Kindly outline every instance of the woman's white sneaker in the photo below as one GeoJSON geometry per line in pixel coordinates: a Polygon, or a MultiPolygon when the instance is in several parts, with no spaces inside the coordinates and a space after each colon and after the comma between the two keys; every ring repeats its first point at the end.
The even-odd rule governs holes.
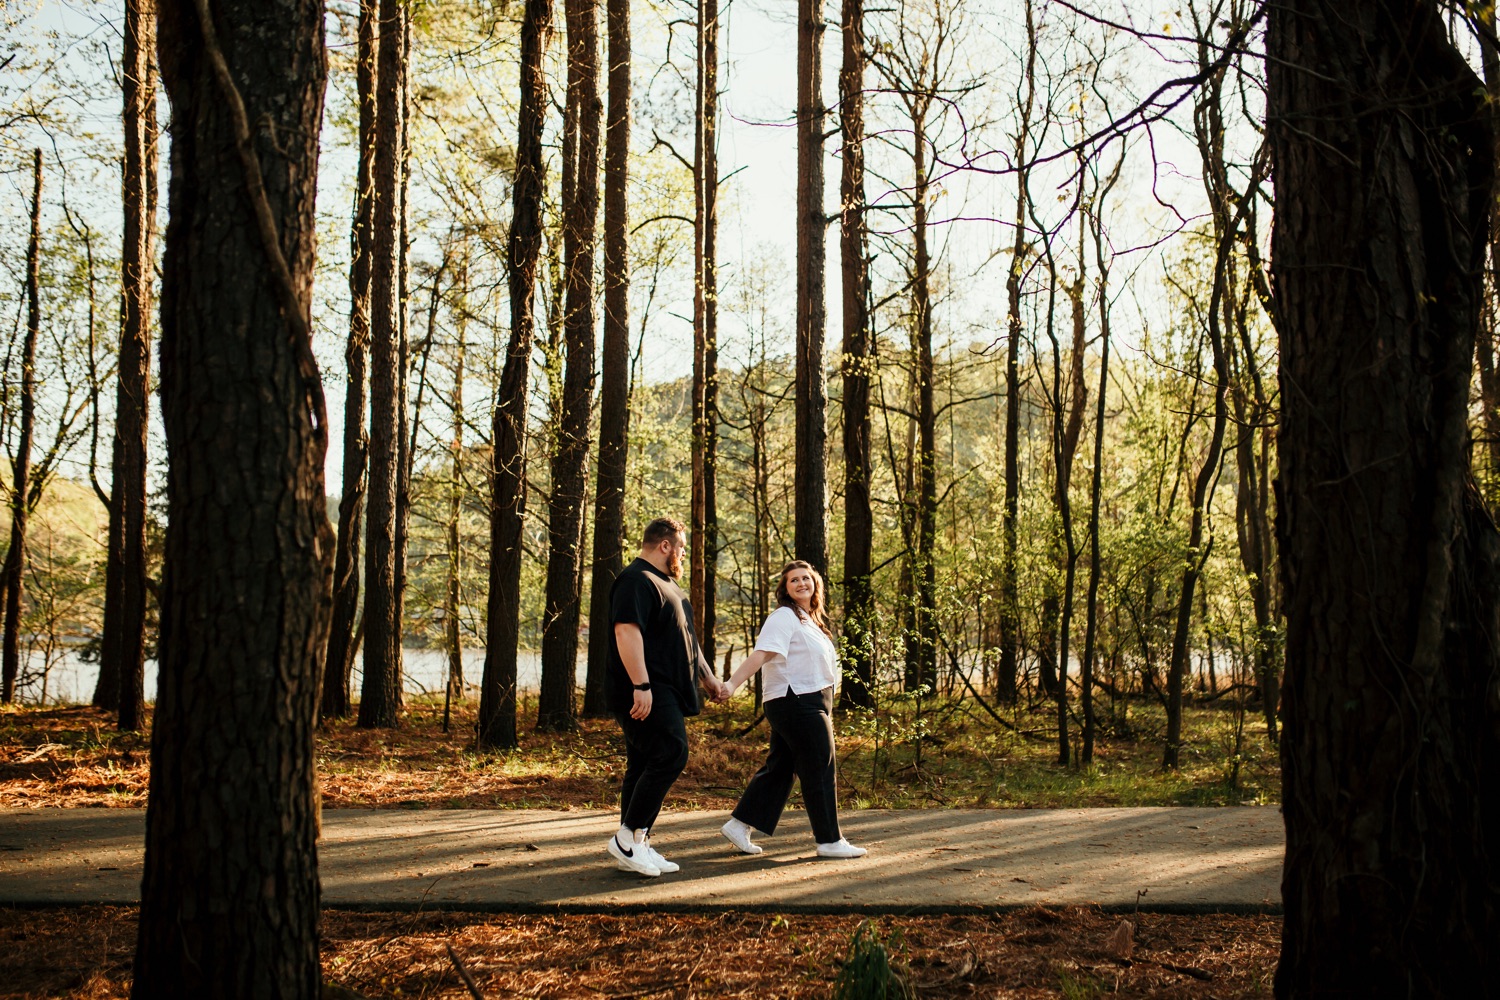
{"type": "Polygon", "coordinates": [[[727,839],[742,853],[750,855],[762,853],[762,848],[751,841],[750,835],[754,828],[732,817],[721,827],[721,834],[727,839]]]}
{"type": "Polygon", "coordinates": [[[674,873],[680,870],[680,865],[665,858],[651,846],[649,836],[644,843],[646,857],[650,863],[659,869],[662,874],[674,873]]]}
{"type": "Polygon", "coordinates": [[[868,853],[867,849],[852,845],[845,839],[841,838],[838,842],[817,844],[817,855],[822,858],[839,859],[849,859],[863,856],[868,853]]]}
{"type": "Polygon", "coordinates": [[[647,877],[656,877],[662,875],[662,870],[652,862],[650,849],[644,844],[632,842],[626,846],[621,843],[619,837],[615,835],[608,844],[608,851],[618,861],[620,869],[635,872],[647,877]]]}

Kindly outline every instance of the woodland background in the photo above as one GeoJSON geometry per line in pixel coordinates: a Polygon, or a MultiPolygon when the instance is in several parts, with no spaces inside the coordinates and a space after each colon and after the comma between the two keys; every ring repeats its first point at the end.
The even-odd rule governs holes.
{"type": "MultiPolygon", "coordinates": [[[[1261,245],[1267,240],[1262,70],[1222,44],[1247,36],[1251,5],[1220,1],[1133,12],[1128,26],[1082,17],[1064,5],[924,0],[866,14],[863,86],[868,338],[868,476],[873,607],[868,645],[878,696],[928,687],[951,693],[1076,703],[1083,668],[1102,709],[1069,707],[1076,728],[1119,715],[1122,700],[1141,693],[1180,706],[1180,685],[1246,700],[1275,738],[1280,616],[1273,536],[1277,382],[1261,245]],[[1167,71],[1206,78],[1203,87],[1170,89],[1126,128],[1111,129],[1167,71]]],[[[745,651],[767,610],[776,571],[796,551],[794,193],[778,156],[790,149],[791,96],[762,70],[786,62],[797,26],[773,6],[726,9],[718,17],[717,109],[702,99],[695,11],[679,4],[635,4],[629,165],[628,454],[622,528],[627,554],[646,519],[667,512],[695,522],[694,594],[707,650],[720,661],[745,651]],[[712,222],[693,209],[705,113],[720,135],[712,222]],[[693,307],[706,268],[718,287],[693,307]],[[693,234],[712,229],[718,241],[704,255],[693,234]]],[[[391,239],[398,246],[410,521],[401,633],[404,643],[450,650],[485,646],[494,418],[510,326],[506,248],[512,198],[520,11],[501,4],[405,5],[411,35],[404,78],[406,211],[391,239]]],[[[17,449],[32,144],[44,142],[34,494],[16,697],[43,701],[49,668],[70,651],[96,652],[103,624],[112,418],[121,305],[118,99],[121,23],[112,5],[9,5],[5,127],[4,310],[8,315],[4,426],[8,449],[17,449]]],[[[521,547],[517,646],[543,646],[556,458],[585,469],[579,516],[592,521],[598,455],[563,448],[567,363],[563,185],[571,182],[563,104],[568,30],[559,22],[546,50],[547,91],[536,337],[525,397],[526,512],[521,547]]],[[[333,422],[327,481],[337,490],[350,315],[351,226],[360,153],[358,6],[329,4],[330,68],[319,196],[314,341],[333,422]]],[[[825,347],[828,578],[836,619],[845,590],[844,354],[833,336],[825,347]]],[[[158,575],[164,478],[158,432],[150,434],[147,577],[158,575]]],[[[826,142],[828,239],[835,237],[841,195],[833,181],[847,139],[826,142]]],[[[571,569],[586,621],[591,548],[586,536],[571,569]]],[[[453,694],[473,693],[479,677],[454,657],[453,694]]],[[[822,98],[838,107],[831,45],[822,98]]],[[[842,302],[828,296],[828,327],[842,323],[842,302]]],[[[586,441],[600,441],[597,399],[586,441]]]]}

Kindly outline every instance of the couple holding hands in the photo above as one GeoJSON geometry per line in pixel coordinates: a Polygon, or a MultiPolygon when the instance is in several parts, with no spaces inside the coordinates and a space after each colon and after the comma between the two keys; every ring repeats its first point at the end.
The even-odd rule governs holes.
{"type": "Polygon", "coordinates": [[[751,778],[722,833],[742,854],[760,854],[752,833],[773,834],[797,777],[820,858],[856,858],[867,852],[843,839],[838,824],[832,720],[833,692],[839,677],[836,649],[824,616],[825,588],[821,576],[807,562],[793,561],[783,569],[777,589],[777,606],[764,623],[753,651],[726,682],[717,679],[699,647],[687,598],[677,583],[687,542],[685,526],[672,518],[658,518],[645,527],[640,555],[616,577],[611,596],[613,638],[606,661],[611,707],[624,732],[627,764],[622,785],[620,827],[607,848],[621,869],[652,877],[680,870],[651,846],[650,832],[667,794],[689,759],[685,717],[699,713],[698,680],[717,702],[727,701],[755,672],[763,670],[763,706],[772,734],[766,762],[751,778]]]}

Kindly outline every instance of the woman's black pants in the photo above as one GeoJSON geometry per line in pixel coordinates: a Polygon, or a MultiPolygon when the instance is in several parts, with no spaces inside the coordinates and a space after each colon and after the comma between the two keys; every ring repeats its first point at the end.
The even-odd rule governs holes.
{"type": "Polygon", "coordinates": [[[841,839],[837,813],[834,742],[831,714],[834,690],[830,687],[818,692],[789,695],[764,702],[764,711],[771,728],[771,745],[764,765],[753,775],[732,814],[735,818],[769,836],[774,833],[791,791],[794,776],[800,780],[803,800],[817,843],[834,843],[841,839]]]}

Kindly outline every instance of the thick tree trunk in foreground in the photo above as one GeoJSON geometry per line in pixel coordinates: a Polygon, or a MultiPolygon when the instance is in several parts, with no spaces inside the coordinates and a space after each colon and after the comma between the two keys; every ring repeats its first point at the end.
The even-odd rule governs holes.
{"type": "Polygon", "coordinates": [[[317,825],[313,731],[330,603],[333,534],[327,518],[323,476],[327,416],[311,347],[308,300],[313,274],[317,156],[325,77],[322,4],[303,0],[218,2],[212,29],[198,19],[207,2],[164,4],[159,28],[162,74],[173,105],[172,168],[162,296],[161,381],[169,465],[160,676],[153,731],[144,877],[132,996],[139,998],[314,998],[319,995],[317,825]],[[223,46],[204,41],[211,30],[223,46]]]}
{"type": "Polygon", "coordinates": [[[863,82],[865,62],[862,0],[843,0],[842,16],[843,46],[839,82],[842,149],[840,235],[843,323],[841,370],[843,379],[845,547],[844,556],[844,657],[848,673],[839,693],[842,706],[873,707],[873,633],[875,610],[872,574],[873,520],[870,498],[870,387],[875,362],[868,312],[868,272],[865,223],[863,82]]]}
{"type": "Polygon", "coordinates": [[[41,191],[42,187],[42,151],[36,148],[33,159],[33,191],[27,259],[27,323],[21,358],[20,415],[19,436],[12,462],[10,539],[3,571],[4,585],[3,661],[0,661],[0,701],[11,704],[15,698],[20,665],[19,641],[26,560],[26,534],[30,510],[31,450],[35,418],[35,354],[40,325],[39,283],[41,191]]]}
{"type": "Polygon", "coordinates": [[[404,134],[405,19],[406,7],[402,0],[380,0],[376,98],[376,148],[371,193],[373,198],[370,303],[370,419],[363,660],[363,674],[358,721],[360,728],[395,727],[402,707],[400,621],[402,598],[398,580],[399,512],[403,457],[402,368],[401,232],[404,207],[401,203],[402,138],[404,134]]]}
{"type": "Polygon", "coordinates": [[[144,714],[145,621],[147,612],[147,574],[145,549],[147,453],[150,347],[157,191],[156,40],[156,0],[126,0],[122,68],[124,147],[122,178],[123,238],[122,254],[121,335],[118,355],[116,412],[108,531],[104,621],[101,639],[100,686],[113,681],[114,692],[96,692],[95,701],[117,709],[121,731],[139,730],[144,714]]]}
{"type": "Polygon", "coordinates": [[[1286,915],[1275,991],[1279,997],[1465,996],[1494,990],[1500,905],[1500,667],[1495,648],[1500,538],[1472,488],[1467,457],[1467,403],[1481,302],[1481,273],[1493,188],[1493,140],[1479,82],[1449,42],[1437,4],[1390,0],[1353,6],[1331,0],[1301,0],[1269,8],[1268,111],[1277,194],[1273,249],[1282,385],[1278,535],[1288,615],[1282,758],[1287,850],[1282,891],[1286,915]]]}
{"type": "Polygon", "coordinates": [[[344,412],[342,478],[334,575],[333,605],[320,712],[323,718],[346,718],[352,711],[350,684],[357,645],[356,630],[359,596],[359,561],[368,443],[366,428],[366,380],[370,339],[371,284],[373,260],[374,169],[376,154],[376,63],[378,0],[361,0],[356,63],[360,150],[351,241],[349,333],[345,353],[347,375],[344,412]]]}
{"type": "Polygon", "coordinates": [[[530,355],[535,331],[534,304],[542,231],[541,208],[545,180],[542,135],[546,107],[545,52],[551,29],[550,0],[526,0],[521,37],[520,102],[512,221],[507,248],[511,328],[494,417],[491,519],[491,568],[489,585],[486,653],[481,692],[478,739],[480,749],[502,749],[516,746],[516,661],[519,632],[519,589],[523,555],[521,534],[525,516],[525,449],[530,355]]]}
{"type": "Polygon", "coordinates": [[[823,204],[823,138],[825,111],[821,87],[821,56],[824,25],[821,4],[815,0],[799,0],[798,29],[797,168],[798,181],[796,227],[797,253],[797,293],[795,401],[795,473],[797,484],[794,517],[794,555],[826,573],[827,563],[826,470],[826,386],[824,368],[825,322],[825,218],[823,204]]]}
{"type": "Polygon", "coordinates": [[[552,489],[549,506],[549,557],[542,637],[542,672],[537,728],[548,732],[577,727],[575,698],[583,526],[588,476],[589,428],[595,358],[594,267],[599,195],[599,160],[602,110],[598,85],[599,58],[597,0],[568,0],[566,8],[569,63],[568,100],[578,123],[577,158],[572,191],[564,206],[564,247],[567,290],[564,323],[567,362],[557,446],[552,460],[552,489]]]}
{"type": "Polygon", "coordinates": [[[623,567],[624,539],[624,506],[628,453],[629,399],[629,282],[627,181],[631,115],[630,0],[606,0],[608,48],[607,79],[608,95],[604,176],[603,251],[604,312],[599,418],[599,439],[593,535],[588,663],[583,715],[600,716],[608,712],[604,661],[612,638],[608,597],[614,580],[623,567]]]}

